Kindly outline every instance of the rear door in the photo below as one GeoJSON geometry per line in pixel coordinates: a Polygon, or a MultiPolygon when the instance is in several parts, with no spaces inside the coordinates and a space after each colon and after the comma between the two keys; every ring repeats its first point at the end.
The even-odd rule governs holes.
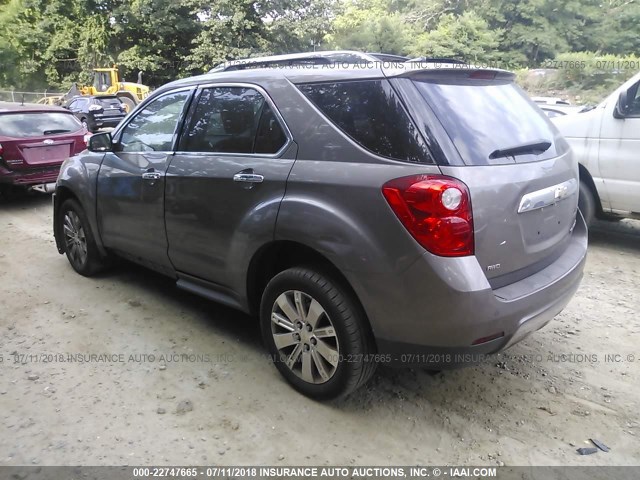
{"type": "Polygon", "coordinates": [[[107,118],[114,117],[118,117],[122,116],[124,112],[122,103],[118,97],[96,97],[94,100],[95,104],[99,105],[102,109],[102,113],[103,117],[107,118]]]}
{"type": "Polygon", "coordinates": [[[192,93],[192,89],[183,89],[161,95],[149,103],[114,134],[114,151],[105,155],[98,175],[97,196],[97,218],[104,245],[125,254],[136,260],[160,271],[173,271],[167,256],[167,241],[164,220],[164,201],[165,173],[173,154],[179,126],[182,120],[192,93]]]}
{"type": "Polygon", "coordinates": [[[297,149],[274,105],[262,89],[249,85],[211,85],[200,89],[183,133],[180,147],[167,170],[166,207],[165,218],[169,243],[169,256],[176,270],[236,291],[241,287],[248,264],[256,248],[272,239],[279,205],[284,195],[287,177],[295,160],[297,149]]]}
{"type": "Polygon", "coordinates": [[[559,257],[566,247],[575,224],[578,198],[577,166],[566,143],[545,115],[513,82],[513,77],[505,72],[467,70],[417,73],[408,79],[397,80],[414,115],[420,119],[418,123],[441,140],[444,152],[439,161],[442,173],[459,179],[466,183],[471,193],[475,239],[475,255],[494,287],[521,279],[545,267],[559,257]]]}

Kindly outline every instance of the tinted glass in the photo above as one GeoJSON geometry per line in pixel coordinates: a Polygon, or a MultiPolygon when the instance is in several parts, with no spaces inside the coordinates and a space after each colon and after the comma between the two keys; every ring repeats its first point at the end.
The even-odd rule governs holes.
{"type": "Polygon", "coordinates": [[[97,98],[95,99],[95,103],[106,109],[107,108],[120,108],[121,104],[122,104],[118,97],[107,97],[105,98],[97,98]]]}
{"type": "Polygon", "coordinates": [[[300,85],[300,89],[325,115],[349,136],[365,148],[381,156],[413,162],[434,163],[424,141],[388,82],[384,80],[359,81],[300,85]]]}
{"type": "Polygon", "coordinates": [[[203,90],[199,98],[189,130],[185,138],[184,151],[228,153],[276,153],[284,144],[286,140],[282,129],[269,105],[261,94],[254,89],[237,87],[217,87],[203,90]]]}
{"type": "Polygon", "coordinates": [[[416,86],[443,126],[466,164],[473,165],[499,164],[543,160],[556,157],[564,151],[566,144],[562,141],[556,142],[557,133],[547,117],[540,111],[519,87],[509,82],[494,83],[486,81],[465,80],[456,82],[414,81],[416,86]],[[541,142],[551,142],[551,147],[543,153],[538,155],[528,154],[511,157],[489,158],[493,152],[541,142]]]}
{"type": "Polygon", "coordinates": [[[255,142],[254,153],[274,154],[282,148],[286,142],[286,136],[272,109],[267,102],[265,103],[258,126],[255,142]]]}
{"type": "Polygon", "coordinates": [[[629,91],[629,115],[637,116],[640,115],[640,82],[634,85],[629,91]]]}
{"type": "Polygon", "coordinates": [[[122,132],[120,142],[122,146],[121,151],[128,152],[163,151],[170,151],[175,137],[177,124],[190,92],[184,91],[166,95],[155,100],[135,116],[127,125],[122,132]]]}
{"type": "Polygon", "coordinates": [[[22,138],[29,137],[34,137],[80,131],[82,127],[78,120],[71,113],[55,112],[32,112],[30,113],[12,113],[0,114],[0,135],[5,136],[22,138]]]}

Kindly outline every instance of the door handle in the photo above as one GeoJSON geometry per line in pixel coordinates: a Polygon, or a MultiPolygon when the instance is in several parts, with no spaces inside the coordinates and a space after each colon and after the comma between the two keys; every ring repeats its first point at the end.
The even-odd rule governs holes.
{"type": "Polygon", "coordinates": [[[236,182],[249,183],[262,183],[264,180],[264,176],[256,174],[244,173],[238,173],[233,176],[233,180],[236,182]]]}
{"type": "Polygon", "coordinates": [[[159,180],[161,177],[161,173],[157,172],[151,172],[147,171],[149,172],[145,172],[142,174],[142,178],[146,180],[159,180]]]}

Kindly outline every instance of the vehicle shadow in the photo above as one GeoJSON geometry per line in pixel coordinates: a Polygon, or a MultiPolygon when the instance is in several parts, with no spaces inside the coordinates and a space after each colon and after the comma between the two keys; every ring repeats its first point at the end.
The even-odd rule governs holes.
{"type": "Polygon", "coordinates": [[[0,192],[0,208],[3,211],[19,210],[25,208],[38,207],[51,204],[51,195],[39,192],[24,190],[26,189],[11,189],[13,190],[0,192]]]}
{"type": "Polygon", "coordinates": [[[601,221],[596,222],[589,230],[589,241],[590,245],[595,246],[625,250],[633,253],[640,251],[640,220],[632,220],[628,219],[617,222],[601,221]]]}
{"type": "Polygon", "coordinates": [[[256,319],[242,312],[196,295],[178,288],[174,279],[168,277],[126,260],[117,259],[111,268],[93,277],[98,280],[109,280],[126,286],[129,285],[142,292],[144,297],[161,299],[178,307],[188,313],[188,321],[198,322],[198,319],[205,319],[207,331],[213,326],[216,331],[211,333],[224,336],[239,342],[250,349],[258,352],[262,350],[259,325],[256,319]]]}

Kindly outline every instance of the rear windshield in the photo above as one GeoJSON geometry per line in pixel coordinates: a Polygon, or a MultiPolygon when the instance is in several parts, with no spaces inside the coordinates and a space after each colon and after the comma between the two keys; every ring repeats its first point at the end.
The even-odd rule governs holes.
{"type": "Polygon", "coordinates": [[[121,102],[117,97],[114,97],[110,98],[97,98],[95,99],[97,103],[98,104],[104,108],[119,108],[122,103],[121,102]]]}
{"type": "Polygon", "coordinates": [[[20,138],[59,134],[74,132],[83,129],[78,120],[71,114],[60,112],[24,112],[22,113],[10,113],[0,114],[0,135],[20,138]]]}
{"type": "Polygon", "coordinates": [[[495,83],[484,81],[445,82],[413,81],[420,93],[435,113],[460,154],[465,164],[474,165],[516,163],[546,160],[564,153],[566,146],[564,142],[556,142],[557,133],[551,123],[518,86],[511,82],[495,83]],[[526,145],[535,146],[527,150],[526,145]],[[519,153],[513,155],[514,150],[519,153]]]}

